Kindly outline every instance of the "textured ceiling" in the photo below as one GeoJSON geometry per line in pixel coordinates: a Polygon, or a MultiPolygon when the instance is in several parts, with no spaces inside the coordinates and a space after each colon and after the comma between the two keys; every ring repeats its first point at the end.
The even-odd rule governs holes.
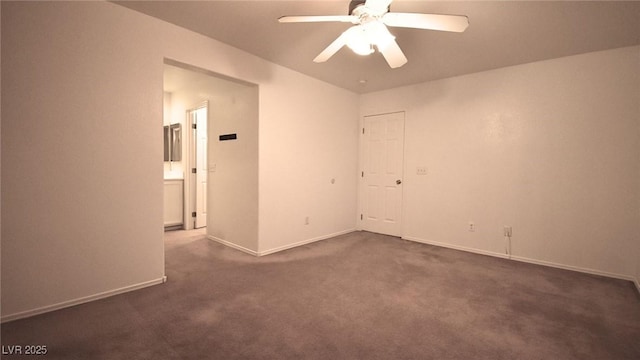
{"type": "Polygon", "coordinates": [[[137,1],[115,2],[121,5],[208,36],[273,62],[354,92],[363,93],[508,66],[588,52],[640,44],[640,1],[617,2],[612,1],[393,1],[390,11],[467,15],[471,26],[463,33],[454,33],[398,28],[390,28],[409,61],[401,68],[391,69],[379,53],[364,57],[356,55],[347,48],[341,50],[325,63],[318,64],[311,61],[351,24],[345,23],[311,23],[279,24],[277,18],[284,15],[347,15],[350,1],[137,1]]]}

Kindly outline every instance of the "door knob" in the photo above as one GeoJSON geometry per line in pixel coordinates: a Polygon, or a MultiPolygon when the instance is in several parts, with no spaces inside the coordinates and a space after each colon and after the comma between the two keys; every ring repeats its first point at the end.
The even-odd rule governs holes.
{"type": "Polygon", "coordinates": [[[399,178],[397,181],[396,179],[396,184],[398,185],[402,184],[402,182],[399,178]]]}

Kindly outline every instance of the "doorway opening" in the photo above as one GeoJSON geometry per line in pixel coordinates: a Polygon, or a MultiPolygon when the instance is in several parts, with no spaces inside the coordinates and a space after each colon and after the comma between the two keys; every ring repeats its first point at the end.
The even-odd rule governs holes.
{"type": "MultiPolygon", "coordinates": [[[[245,248],[256,248],[258,229],[258,139],[259,89],[258,85],[169,59],[164,59],[165,126],[179,123],[182,130],[181,160],[165,163],[165,184],[169,179],[182,185],[181,198],[168,196],[165,185],[165,215],[170,209],[180,208],[181,221],[178,228],[186,230],[203,229],[208,239],[245,248]]],[[[179,186],[175,185],[174,192],[179,193],[179,186]]]]}
{"type": "Polygon", "coordinates": [[[208,133],[210,119],[209,100],[212,96],[210,75],[187,67],[165,61],[163,79],[164,101],[165,155],[164,176],[164,198],[165,230],[187,230],[206,227],[207,222],[208,166],[208,133]]]}

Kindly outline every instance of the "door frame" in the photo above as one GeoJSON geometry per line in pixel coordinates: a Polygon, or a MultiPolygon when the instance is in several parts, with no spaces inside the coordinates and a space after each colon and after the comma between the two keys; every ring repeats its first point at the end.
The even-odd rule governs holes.
{"type": "MultiPolygon", "coordinates": [[[[184,226],[185,230],[190,230],[195,228],[195,219],[191,216],[196,206],[195,200],[196,198],[196,188],[194,185],[196,182],[196,174],[192,173],[191,169],[197,165],[196,152],[196,133],[193,127],[193,121],[191,115],[192,112],[202,108],[207,108],[207,127],[209,127],[211,121],[210,114],[209,100],[204,100],[188,108],[185,112],[185,123],[188,128],[187,144],[188,154],[184,170],[185,174],[184,193],[184,226]]],[[[209,147],[207,143],[207,155],[209,147]]]]}
{"type": "Polygon", "coordinates": [[[357,200],[356,229],[360,231],[365,230],[363,218],[364,210],[364,198],[365,194],[364,179],[365,151],[364,135],[365,135],[365,117],[403,113],[403,130],[404,134],[403,139],[403,153],[401,166],[403,173],[403,185],[400,189],[401,193],[400,222],[400,233],[392,236],[398,236],[402,238],[404,235],[405,221],[404,223],[405,204],[404,197],[405,179],[407,174],[405,169],[406,159],[405,153],[406,145],[406,117],[407,112],[404,110],[394,110],[385,112],[373,113],[361,115],[359,121],[359,144],[358,167],[358,183],[357,200]]]}

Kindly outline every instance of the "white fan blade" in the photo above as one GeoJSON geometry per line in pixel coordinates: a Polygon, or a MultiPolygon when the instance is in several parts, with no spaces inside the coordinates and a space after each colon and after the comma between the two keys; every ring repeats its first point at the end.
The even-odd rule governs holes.
{"type": "Polygon", "coordinates": [[[431,14],[409,13],[386,13],[382,18],[383,23],[389,26],[433,30],[457,32],[464,32],[469,24],[468,17],[461,15],[449,15],[431,14]]]}
{"type": "Polygon", "coordinates": [[[289,23],[312,22],[350,22],[354,24],[358,22],[358,18],[356,16],[346,15],[332,15],[328,16],[282,16],[277,20],[281,23],[289,23]]]}
{"type": "Polygon", "coordinates": [[[379,51],[383,56],[391,68],[397,68],[402,66],[407,63],[408,60],[400,48],[394,38],[393,40],[389,41],[384,48],[378,48],[379,51]]]}
{"type": "Polygon", "coordinates": [[[387,12],[388,12],[389,6],[392,1],[393,0],[366,0],[365,4],[365,8],[366,7],[372,10],[377,14],[375,15],[381,15],[387,12]]]}
{"type": "Polygon", "coordinates": [[[343,33],[318,55],[313,61],[317,63],[325,62],[342,48],[346,44],[346,40],[347,36],[344,34],[347,32],[343,32],[343,33]]]}

